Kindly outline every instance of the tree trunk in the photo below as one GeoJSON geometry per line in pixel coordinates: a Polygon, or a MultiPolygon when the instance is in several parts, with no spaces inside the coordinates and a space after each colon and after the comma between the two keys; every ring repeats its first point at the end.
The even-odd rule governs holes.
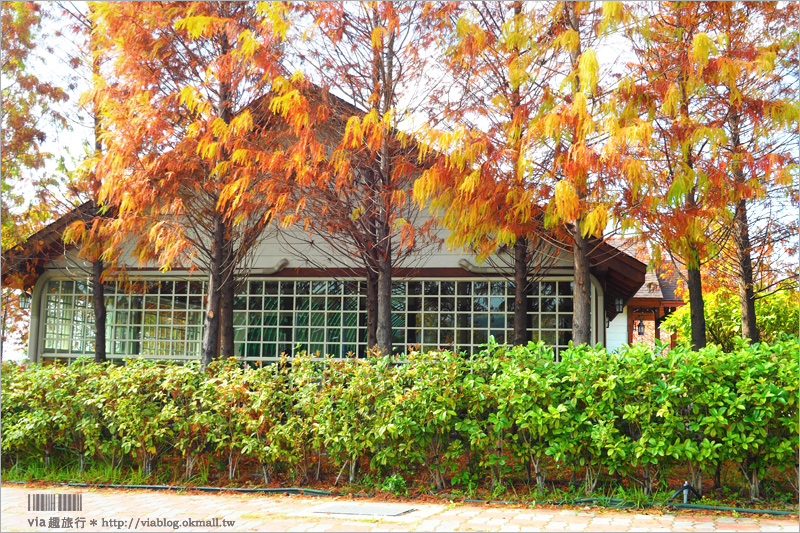
{"type": "Polygon", "coordinates": [[[588,240],[581,235],[580,221],[576,221],[572,230],[573,236],[574,283],[573,306],[573,316],[572,339],[574,344],[591,344],[591,287],[588,254],[588,240]]]}
{"type": "Polygon", "coordinates": [[[701,274],[699,267],[693,266],[688,268],[687,277],[688,277],[687,286],[689,292],[690,306],[690,315],[692,335],[692,350],[697,351],[705,347],[707,343],[706,336],[701,274]]]}
{"type": "Polygon", "coordinates": [[[702,463],[695,461],[689,461],[689,469],[690,483],[692,487],[696,489],[698,493],[702,496],[703,492],[703,472],[702,463]]]}
{"type": "Polygon", "coordinates": [[[106,363],[106,309],[104,291],[104,287],[101,281],[101,276],[104,269],[104,262],[98,258],[92,262],[92,284],[93,304],[95,319],[95,348],[94,361],[98,363],[106,363]]]}
{"type": "Polygon", "coordinates": [[[747,460],[740,465],[743,474],[747,482],[749,490],[749,497],[750,501],[756,501],[760,500],[760,482],[758,474],[758,468],[751,461],[747,460]]]}
{"type": "Polygon", "coordinates": [[[222,222],[225,228],[221,270],[220,323],[220,346],[221,358],[235,357],[233,319],[233,310],[236,285],[234,256],[231,239],[232,233],[229,222],[222,222]]]}
{"type": "Polygon", "coordinates": [[[545,472],[541,462],[541,458],[537,457],[531,460],[533,467],[537,489],[541,493],[546,492],[545,476],[545,472]]]}
{"type": "Polygon", "coordinates": [[[721,460],[715,466],[713,478],[714,484],[714,490],[722,490],[721,471],[721,460]]]}
{"type": "MultiPolygon", "coordinates": [[[[100,256],[103,251],[99,251],[97,257],[92,264],[92,285],[93,303],[95,318],[95,362],[100,363],[106,362],[106,308],[103,285],[101,281],[101,276],[104,270],[104,263],[100,256]]],[[[95,29],[94,19],[89,16],[89,21],[91,33],[90,42],[92,57],[92,76],[100,76],[100,56],[97,50],[94,33],[95,29]]],[[[95,146],[95,155],[99,156],[102,152],[101,129],[101,122],[97,102],[94,102],[93,110],[95,146]]],[[[94,174],[93,192],[94,212],[95,216],[99,216],[97,197],[101,183],[94,174]]],[[[94,13],[94,7],[89,5],[89,15],[94,13]]]]}
{"type": "Polygon", "coordinates": [[[514,345],[526,345],[528,341],[527,320],[527,296],[526,292],[527,286],[527,249],[528,243],[527,238],[518,238],[514,245],[514,269],[515,291],[514,332],[514,345]]]}
{"type": "MultiPolygon", "coordinates": [[[[755,300],[753,286],[753,270],[751,256],[751,248],[748,225],[746,200],[742,198],[737,201],[734,219],[734,234],[739,280],[739,290],[742,328],[741,333],[743,338],[755,343],[760,340],[756,323],[755,300]]],[[[731,148],[735,155],[740,147],[739,116],[738,112],[732,112],[729,121],[731,128],[731,148]]],[[[740,187],[744,186],[745,179],[740,160],[734,158],[732,169],[736,184],[740,187]]]]}
{"type": "Polygon", "coordinates": [[[392,350],[391,297],[392,276],[391,269],[391,255],[386,258],[382,258],[379,263],[378,283],[377,314],[377,327],[376,331],[377,345],[384,354],[391,354],[392,350]]]}
{"type": "Polygon", "coordinates": [[[235,281],[232,272],[226,272],[223,276],[221,284],[220,309],[220,334],[221,358],[229,358],[235,356],[234,341],[233,316],[233,311],[235,292],[235,281]]]}
{"type": "MultiPolygon", "coordinates": [[[[383,132],[380,153],[380,180],[382,193],[375,199],[379,202],[377,227],[379,231],[377,244],[379,248],[378,271],[378,315],[376,336],[379,348],[386,354],[392,354],[391,296],[392,274],[392,215],[395,207],[392,202],[393,182],[393,168],[389,144],[390,129],[383,132]]],[[[385,45],[381,42],[382,53],[376,56],[376,71],[381,71],[379,75],[381,100],[378,111],[380,116],[385,116],[392,107],[394,92],[394,70],[393,66],[395,31],[389,30],[385,45]]],[[[374,23],[377,28],[377,7],[374,7],[374,23]]]]}
{"type": "MultiPolygon", "coordinates": [[[[221,354],[224,358],[233,357],[234,353],[233,336],[233,312],[234,280],[233,276],[235,265],[231,239],[230,224],[221,213],[215,213],[214,242],[212,249],[212,262],[217,264],[211,267],[212,275],[215,269],[217,273],[217,279],[213,286],[214,295],[218,311],[213,318],[217,320],[215,328],[217,349],[213,351],[212,358],[221,354]]],[[[232,117],[231,87],[229,82],[220,80],[217,107],[217,114],[226,124],[230,124],[232,117]]],[[[227,35],[223,32],[220,36],[221,42],[221,51],[224,55],[229,52],[230,46],[227,35]]],[[[228,148],[221,142],[218,156],[220,161],[228,160],[228,148]]],[[[211,309],[212,293],[212,287],[209,286],[209,310],[211,309]]],[[[204,349],[204,365],[208,364],[205,360],[206,354],[204,349]]]]}
{"type": "Polygon", "coordinates": [[[213,238],[209,268],[209,283],[207,294],[206,316],[204,326],[201,359],[202,366],[210,364],[219,354],[220,313],[222,289],[221,285],[222,279],[222,259],[225,234],[220,214],[216,212],[213,233],[213,238]]]}
{"type": "MultiPolygon", "coordinates": [[[[582,236],[580,220],[576,220],[573,224],[572,232],[573,240],[573,256],[574,278],[572,340],[574,344],[591,344],[591,287],[589,271],[588,250],[588,240],[582,236]]],[[[580,20],[574,2],[565,2],[564,7],[566,19],[569,27],[576,32],[580,32],[580,20]]],[[[576,45],[569,50],[573,70],[577,72],[579,65],[579,60],[582,50],[580,40],[576,45]]],[[[580,75],[575,75],[572,82],[572,93],[576,94],[581,91],[581,82],[580,75]]],[[[579,196],[583,201],[583,194],[579,191],[579,196]]]]}
{"type": "Polygon", "coordinates": [[[760,335],[756,323],[755,300],[753,285],[753,270],[750,252],[750,242],[747,218],[746,201],[742,199],[737,202],[734,223],[734,235],[739,275],[739,290],[742,326],[742,337],[755,343],[760,341],[760,335]]]}
{"type": "Polygon", "coordinates": [[[358,456],[351,458],[350,462],[349,475],[349,483],[355,483],[357,479],[357,474],[358,470],[359,460],[358,456]]]}
{"type": "Polygon", "coordinates": [[[378,345],[377,336],[377,329],[378,291],[378,277],[377,273],[368,268],[366,281],[367,287],[367,345],[368,349],[374,348],[378,345]]]}
{"type": "MultiPolygon", "coordinates": [[[[526,345],[528,338],[527,331],[527,257],[528,239],[519,235],[514,244],[514,270],[515,298],[513,338],[513,345],[526,345]]],[[[525,178],[518,163],[520,155],[522,142],[524,136],[522,129],[527,125],[518,123],[524,112],[521,108],[520,101],[520,89],[517,85],[512,91],[511,100],[511,119],[521,131],[514,143],[512,159],[515,186],[524,189],[525,185],[525,178]]],[[[522,2],[515,2],[513,6],[514,22],[514,31],[519,31],[522,8],[522,2]]],[[[520,54],[519,43],[515,43],[513,49],[514,57],[520,54]]]]}

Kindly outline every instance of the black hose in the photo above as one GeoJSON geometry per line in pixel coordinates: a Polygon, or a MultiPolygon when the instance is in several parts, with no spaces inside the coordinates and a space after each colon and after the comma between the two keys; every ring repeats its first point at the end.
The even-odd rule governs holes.
{"type": "MultiPolygon", "coordinates": [[[[206,492],[230,492],[277,494],[315,496],[320,497],[334,494],[324,490],[299,488],[294,487],[286,488],[246,488],[224,487],[196,487],[161,485],[92,484],[83,483],[58,483],[64,486],[79,487],[181,491],[196,490],[206,492]]],[[[726,506],[694,504],[648,502],[640,502],[644,506],[670,507],[674,509],[701,510],[713,510],[744,513],[763,514],[782,516],[797,514],[793,511],[745,508],[726,506]]],[[[618,498],[592,497],[569,500],[553,501],[554,500],[535,502],[548,505],[577,505],[585,503],[598,503],[607,507],[634,507],[634,503],[618,498]]],[[[499,504],[514,505],[530,504],[531,502],[495,500],[464,499],[465,503],[499,504]]],[[[23,481],[6,481],[5,483],[22,485],[29,482],[23,481]]],[[[374,495],[353,494],[354,497],[374,497],[374,495]]]]}
{"type": "MultiPolygon", "coordinates": [[[[670,507],[675,509],[710,510],[715,510],[744,513],[763,514],[767,514],[781,516],[787,516],[799,513],[793,511],[789,511],[762,509],[742,508],[725,506],[694,504],[680,504],[662,503],[650,501],[640,502],[639,507],[670,507]]],[[[552,500],[534,502],[538,504],[551,505],[577,505],[589,503],[597,503],[605,507],[624,508],[633,508],[638,507],[632,502],[617,498],[595,497],[556,501],[552,500]]],[[[514,505],[528,504],[532,502],[465,499],[465,503],[479,503],[483,504],[492,503],[501,503],[514,505]]]]}
{"type": "Polygon", "coordinates": [[[766,509],[759,509],[741,508],[726,506],[695,504],[685,504],[680,503],[676,504],[671,504],[672,508],[679,509],[706,510],[733,511],[738,512],[761,514],[766,514],[782,516],[797,514],[797,512],[791,511],[774,510],[766,509]]]}

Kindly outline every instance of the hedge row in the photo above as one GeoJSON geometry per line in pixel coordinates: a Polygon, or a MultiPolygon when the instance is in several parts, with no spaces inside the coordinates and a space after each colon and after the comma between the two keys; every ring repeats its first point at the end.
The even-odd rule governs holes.
{"type": "Polygon", "coordinates": [[[696,487],[703,473],[722,461],[738,464],[749,485],[751,497],[758,497],[759,483],[767,471],[796,468],[798,433],[798,340],[791,339],[724,352],[712,346],[697,352],[637,345],[611,353],[599,348],[575,347],[562,353],[562,361],[554,363],[552,351],[541,344],[510,348],[496,345],[471,358],[447,352],[412,353],[403,365],[389,357],[318,362],[301,356],[284,365],[242,366],[234,360],[216,362],[208,367],[131,360],[121,366],[80,363],[68,367],[2,364],[2,451],[10,461],[67,454],[119,465],[125,459],[150,474],[160,458],[181,458],[186,478],[191,477],[199,460],[214,455],[225,459],[229,478],[235,478],[241,461],[258,466],[268,482],[279,469],[292,473],[296,482],[318,474],[322,458],[337,471],[360,464],[377,475],[400,474],[426,467],[437,490],[452,484],[466,488],[490,479],[495,487],[525,477],[544,488],[547,464],[568,468],[585,480],[586,492],[592,492],[601,473],[624,475],[639,482],[647,493],[664,469],[688,469],[696,487]]]}

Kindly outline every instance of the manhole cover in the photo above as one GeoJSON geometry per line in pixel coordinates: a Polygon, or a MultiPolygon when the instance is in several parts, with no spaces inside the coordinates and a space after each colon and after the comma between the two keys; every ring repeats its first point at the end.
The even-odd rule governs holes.
{"type": "Polygon", "coordinates": [[[397,504],[356,503],[342,502],[334,502],[336,503],[327,504],[316,509],[313,513],[332,514],[344,514],[359,515],[382,516],[398,516],[409,513],[416,510],[416,509],[403,505],[397,504]]]}

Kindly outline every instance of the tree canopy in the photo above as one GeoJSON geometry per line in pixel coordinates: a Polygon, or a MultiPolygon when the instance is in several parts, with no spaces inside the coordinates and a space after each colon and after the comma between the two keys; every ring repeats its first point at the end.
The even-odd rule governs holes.
{"type": "Polygon", "coordinates": [[[3,2],[2,79],[2,248],[7,251],[41,227],[54,211],[30,193],[50,157],[46,128],[69,126],[58,106],[67,100],[92,108],[95,147],[71,183],[72,192],[95,203],[91,218],[74,223],[66,235],[94,265],[96,281],[135,243],[134,257],[162,269],[201,268],[208,276],[202,361],[234,355],[233,301],[259,242],[267,235],[283,235],[292,226],[308,235],[306,246],[323,242],[368,283],[368,346],[393,351],[391,291],[397,268],[436,242],[435,227],[448,228],[448,246],[467,248],[515,279],[514,344],[526,343],[526,287],[559,254],[573,258],[572,341],[590,343],[592,243],[606,240],[615,226],[646,241],[656,267],[668,258],[678,263],[687,280],[693,347],[705,346],[704,292],[738,286],[743,337],[758,341],[755,300],[796,277],[796,220],[784,213],[797,206],[798,34],[787,27],[797,16],[796,2],[667,2],[636,4],[613,2],[90,2],[81,25],[93,86],[85,95],[71,94],[40,76],[33,61],[49,44],[43,39],[43,17],[76,17],[69,9],[49,11],[35,2],[3,2]]]}

